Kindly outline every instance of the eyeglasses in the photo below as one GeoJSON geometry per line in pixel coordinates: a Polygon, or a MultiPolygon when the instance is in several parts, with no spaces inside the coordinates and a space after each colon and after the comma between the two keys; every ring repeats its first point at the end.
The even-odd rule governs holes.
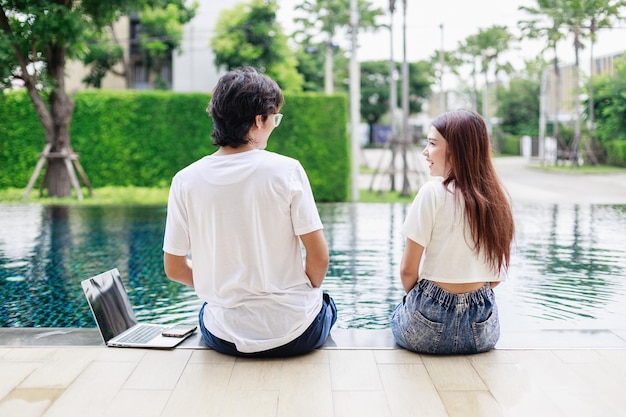
{"type": "Polygon", "coordinates": [[[283,114],[279,113],[277,113],[273,115],[274,119],[275,128],[276,126],[277,128],[280,124],[283,117],[283,114]]]}

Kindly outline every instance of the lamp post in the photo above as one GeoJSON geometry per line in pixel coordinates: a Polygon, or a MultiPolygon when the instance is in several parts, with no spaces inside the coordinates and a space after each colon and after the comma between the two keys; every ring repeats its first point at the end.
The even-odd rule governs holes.
{"type": "Polygon", "coordinates": [[[360,117],[360,73],[359,64],[357,60],[357,48],[359,17],[357,5],[357,0],[350,0],[351,49],[350,70],[350,114],[351,136],[351,158],[352,162],[351,171],[351,200],[356,203],[359,199],[359,192],[358,183],[359,171],[360,149],[360,137],[359,133],[360,117]]]}
{"type": "Polygon", "coordinates": [[[391,133],[389,139],[392,152],[391,159],[390,182],[390,190],[395,192],[395,157],[396,149],[395,144],[397,140],[396,114],[397,104],[396,67],[393,50],[394,41],[393,32],[393,15],[395,11],[395,0],[389,0],[390,20],[390,24],[389,28],[390,32],[390,59],[389,63],[390,95],[389,105],[390,117],[390,127],[391,133]]]}
{"type": "Polygon", "coordinates": [[[403,0],[403,53],[402,76],[402,98],[403,120],[402,145],[403,171],[403,182],[401,194],[403,196],[409,196],[410,192],[408,177],[407,148],[409,145],[409,138],[410,140],[408,119],[409,115],[409,78],[407,56],[406,25],[407,5],[407,0],[403,0]]]}
{"type": "Polygon", "coordinates": [[[395,75],[396,71],[396,67],[394,57],[394,50],[393,46],[394,42],[393,31],[393,15],[395,11],[395,0],[389,0],[390,22],[389,30],[390,32],[390,50],[389,69],[390,91],[390,98],[389,102],[390,114],[390,118],[391,138],[394,138],[396,134],[396,126],[395,115],[397,104],[397,88],[395,75]]]}
{"type": "Polygon", "coordinates": [[[440,87],[440,106],[439,113],[442,113],[446,111],[446,100],[445,93],[443,85],[444,67],[444,26],[442,22],[440,25],[441,36],[440,51],[439,61],[440,67],[440,75],[439,79],[440,87]]]}

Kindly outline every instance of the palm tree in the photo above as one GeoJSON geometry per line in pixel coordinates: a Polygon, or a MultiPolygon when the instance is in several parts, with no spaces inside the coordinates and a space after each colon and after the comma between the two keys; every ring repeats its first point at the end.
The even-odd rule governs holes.
{"type": "Polygon", "coordinates": [[[518,21],[518,25],[522,32],[522,37],[527,37],[533,39],[546,39],[546,46],[543,51],[552,50],[554,55],[553,66],[556,87],[555,92],[555,109],[552,134],[558,142],[562,143],[559,132],[559,118],[561,94],[560,96],[561,76],[557,51],[557,45],[564,37],[560,12],[559,13],[561,0],[537,0],[537,7],[530,7],[520,6],[519,10],[524,12],[530,15],[530,19],[518,21]]]}
{"type": "Polygon", "coordinates": [[[471,97],[472,109],[476,111],[478,106],[477,102],[478,86],[477,88],[478,62],[481,52],[480,46],[475,41],[475,36],[471,36],[460,42],[457,51],[457,55],[462,62],[467,63],[471,65],[472,91],[471,97]]]}
{"type": "MultiPolygon", "coordinates": [[[[338,47],[333,41],[339,29],[349,27],[350,19],[350,0],[304,0],[294,8],[306,14],[306,17],[297,17],[293,20],[304,28],[295,34],[311,38],[318,35],[323,35],[325,71],[324,76],[325,91],[328,95],[334,92],[333,71],[333,63],[335,51],[338,47]]],[[[359,15],[359,28],[366,30],[376,30],[381,26],[376,23],[376,18],[385,14],[381,8],[375,8],[369,0],[358,0],[359,15]]]]}
{"type": "Polygon", "coordinates": [[[596,41],[597,30],[601,28],[611,28],[613,21],[623,19],[621,16],[621,11],[626,5],[626,0],[588,0],[586,14],[588,19],[587,34],[590,41],[590,56],[589,93],[588,105],[589,129],[589,142],[590,152],[588,153],[593,163],[597,165],[597,161],[593,152],[593,132],[595,127],[594,112],[594,93],[593,89],[594,61],[593,48],[596,41]]]}
{"type": "MultiPolygon", "coordinates": [[[[463,55],[470,56],[479,57],[481,72],[484,76],[485,84],[483,91],[482,112],[491,134],[491,128],[489,102],[489,73],[493,66],[494,80],[497,89],[499,71],[510,66],[498,62],[501,54],[509,50],[514,37],[508,30],[506,26],[501,26],[495,25],[486,29],[480,29],[478,33],[468,37],[460,49],[463,55]]],[[[474,73],[476,72],[474,66],[474,73]]]]}

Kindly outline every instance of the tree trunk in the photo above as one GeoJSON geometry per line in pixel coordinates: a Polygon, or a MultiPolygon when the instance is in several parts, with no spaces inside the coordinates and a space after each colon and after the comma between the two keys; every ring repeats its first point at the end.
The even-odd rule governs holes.
{"type": "MultiPolygon", "coordinates": [[[[73,168],[70,160],[63,157],[70,157],[71,149],[69,129],[75,104],[65,92],[65,68],[67,51],[65,46],[56,44],[52,41],[43,47],[43,60],[46,65],[46,69],[52,80],[52,86],[53,90],[49,97],[47,107],[38,87],[40,83],[38,71],[29,70],[32,57],[26,56],[18,43],[12,43],[13,51],[17,62],[21,70],[21,75],[32,103],[45,132],[45,139],[50,151],[45,175],[42,183],[48,190],[48,197],[68,197],[71,192],[71,181],[68,170],[73,168]]],[[[13,35],[8,19],[3,7],[0,7],[0,29],[12,39],[13,35]]]]}
{"type": "Polygon", "coordinates": [[[575,85],[575,107],[574,111],[575,113],[574,136],[571,149],[572,151],[571,158],[572,162],[575,166],[579,166],[579,146],[581,139],[581,126],[580,103],[580,93],[579,70],[579,58],[580,42],[579,35],[576,31],[574,40],[575,56],[574,81],[575,85]]]}
{"type": "Polygon", "coordinates": [[[554,114],[552,135],[556,139],[558,143],[562,143],[560,137],[559,126],[561,99],[561,74],[558,62],[556,47],[554,49],[555,58],[554,56],[554,66],[555,84],[554,95],[555,99],[554,108],[554,114]]]}
{"type": "Polygon", "coordinates": [[[65,91],[65,81],[64,76],[66,52],[65,48],[58,46],[49,46],[46,52],[49,73],[55,81],[55,89],[50,95],[48,100],[50,117],[42,121],[45,132],[46,142],[51,144],[51,148],[45,175],[45,187],[47,188],[49,197],[67,197],[71,195],[71,183],[67,166],[63,156],[69,156],[71,152],[70,133],[70,125],[73,113],[74,103],[65,91]]]}
{"type": "Polygon", "coordinates": [[[329,37],[329,39],[326,43],[325,49],[324,82],[324,86],[325,94],[334,94],[334,73],[333,75],[334,69],[334,52],[332,42],[332,37],[329,37]]]}

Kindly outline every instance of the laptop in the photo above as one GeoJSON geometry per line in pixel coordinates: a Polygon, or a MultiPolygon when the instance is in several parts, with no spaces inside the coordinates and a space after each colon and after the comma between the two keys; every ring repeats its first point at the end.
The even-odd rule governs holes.
{"type": "Polygon", "coordinates": [[[162,325],[146,323],[138,323],[134,312],[122,282],[119,272],[116,268],[82,281],[81,285],[103,340],[107,346],[120,347],[163,348],[173,348],[195,332],[196,326],[190,325],[188,331],[181,333],[170,332],[172,336],[163,336],[163,333],[167,334],[172,325],[162,325]]]}

